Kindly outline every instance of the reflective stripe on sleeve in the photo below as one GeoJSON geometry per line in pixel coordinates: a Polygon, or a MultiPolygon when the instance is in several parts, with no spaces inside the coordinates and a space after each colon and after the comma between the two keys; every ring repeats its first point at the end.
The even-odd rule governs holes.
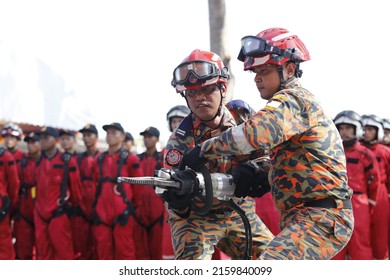
{"type": "Polygon", "coordinates": [[[232,128],[232,137],[236,145],[238,150],[243,154],[248,154],[254,150],[255,150],[249,143],[243,130],[243,126],[241,125],[237,126],[232,128]]]}

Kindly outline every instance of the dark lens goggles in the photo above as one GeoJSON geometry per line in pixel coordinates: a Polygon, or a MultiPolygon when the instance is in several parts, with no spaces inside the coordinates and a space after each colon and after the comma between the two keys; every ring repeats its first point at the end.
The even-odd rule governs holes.
{"type": "Polygon", "coordinates": [[[241,49],[238,58],[243,63],[246,57],[259,57],[263,56],[267,54],[273,54],[285,57],[291,60],[295,60],[296,61],[300,59],[297,56],[293,54],[291,50],[286,49],[281,49],[277,47],[270,45],[268,41],[262,38],[254,36],[246,36],[241,39],[241,49]]]}
{"type": "Polygon", "coordinates": [[[173,70],[173,75],[172,86],[181,85],[185,85],[191,82],[191,76],[194,75],[196,79],[193,79],[197,81],[202,81],[207,80],[214,77],[220,76],[228,79],[227,67],[223,68],[222,71],[217,68],[215,64],[204,61],[192,61],[190,62],[186,62],[181,64],[173,70]]]}

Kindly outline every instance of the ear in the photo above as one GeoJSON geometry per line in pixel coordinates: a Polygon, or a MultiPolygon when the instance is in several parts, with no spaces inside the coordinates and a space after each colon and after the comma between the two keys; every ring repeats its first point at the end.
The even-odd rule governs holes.
{"type": "Polygon", "coordinates": [[[288,63],[286,63],[286,72],[289,79],[291,77],[294,76],[296,69],[296,65],[294,63],[290,62],[288,63]]]}
{"type": "Polygon", "coordinates": [[[227,89],[226,84],[222,84],[222,82],[220,87],[222,96],[224,99],[227,95],[227,89]]]}

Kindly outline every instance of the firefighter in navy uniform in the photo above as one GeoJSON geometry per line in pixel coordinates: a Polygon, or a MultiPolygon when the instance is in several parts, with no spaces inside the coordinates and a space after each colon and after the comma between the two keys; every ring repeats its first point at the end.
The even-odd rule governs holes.
{"type": "Polygon", "coordinates": [[[69,260],[75,258],[70,217],[70,213],[72,205],[78,205],[81,197],[80,193],[81,183],[76,158],[67,153],[60,152],[56,145],[59,134],[58,130],[52,127],[45,127],[39,132],[42,155],[36,166],[36,185],[37,191],[36,196],[34,217],[36,242],[38,259],[43,260],[53,259],[58,260],[69,260]]]}
{"type": "Polygon", "coordinates": [[[97,255],[98,259],[113,259],[118,260],[131,259],[135,259],[135,247],[133,234],[135,209],[139,207],[141,202],[140,193],[142,186],[134,185],[127,183],[117,183],[117,178],[121,176],[130,177],[134,177],[143,176],[139,159],[136,155],[123,149],[123,143],[125,136],[125,131],[120,123],[116,122],[102,126],[107,133],[106,138],[108,145],[108,150],[104,152],[95,159],[93,163],[93,177],[96,184],[96,189],[93,204],[94,214],[92,227],[97,255]]]}
{"type": "Polygon", "coordinates": [[[35,170],[36,164],[39,160],[41,155],[41,147],[39,141],[39,135],[35,132],[31,132],[23,139],[27,144],[27,153],[24,154],[19,164],[20,166],[20,184],[18,205],[14,217],[14,229],[16,258],[24,260],[33,259],[35,250],[35,238],[34,215],[34,203],[36,194],[35,177],[35,170]]]}

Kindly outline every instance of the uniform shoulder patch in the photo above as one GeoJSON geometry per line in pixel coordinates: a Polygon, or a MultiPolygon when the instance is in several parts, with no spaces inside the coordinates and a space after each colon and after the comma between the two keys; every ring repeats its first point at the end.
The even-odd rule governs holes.
{"type": "Polygon", "coordinates": [[[272,110],[274,110],[280,106],[283,102],[287,100],[287,97],[283,95],[276,95],[270,100],[266,103],[265,109],[272,110]]]}
{"type": "Polygon", "coordinates": [[[238,100],[233,100],[229,102],[225,105],[229,110],[230,111],[234,111],[240,109],[244,109],[247,113],[251,114],[255,114],[255,112],[251,106],[249,104],[242,100],[236,99],[238,100]]]}
{"type": "Polygon", "coordinates": [[[175,135],[181,139],[187,138],[185,137],[187,133],[187,132],[191,130],[193,125],[192,122],[191,116],[186,116],[182,121],[176,130],[175,135]]]}

